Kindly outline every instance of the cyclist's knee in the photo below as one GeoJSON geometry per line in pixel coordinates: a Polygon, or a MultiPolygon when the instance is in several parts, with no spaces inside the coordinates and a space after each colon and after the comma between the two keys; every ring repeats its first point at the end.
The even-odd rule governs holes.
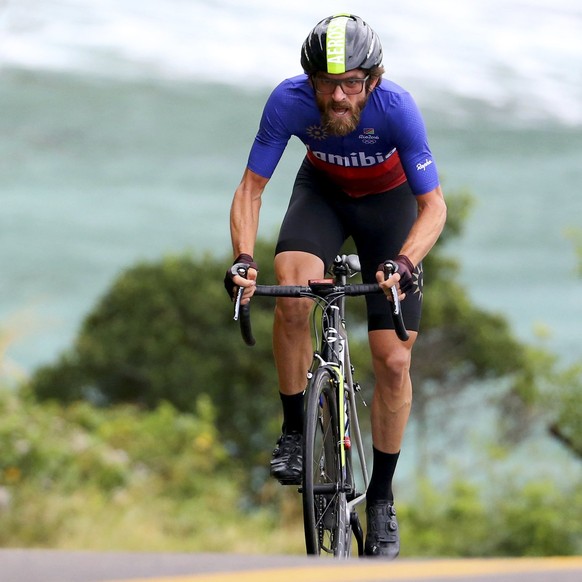
{"type": "Polygon", "coordinates": [[[307,299],[299,299],[279,298],[276,303],[275,316],[279,323],[288,326],[304,326],[309,318],[312,306],[311,300],[307,299]]]}
{"type": "Polygon", "coordinates": [[[287,251],[276,255],[274,264],[276,277],[279,285],[306,285],[309,280],[323,277],[324,270],[324,265],[320,258],[309,253],[296,251],[287,251]]]}
{"type": "MultiPolygon", "coordinates": [[[[323,262],[316,256],[309,253],[295,251],[281,252],[275,258],[275,271],[279,285],[306,285],[309,280],[323,277],[324,267],[323,262]]],[[[278,298],[276,303],[275,316],[278,323],[285,326],[296,327],[306,327],[313,305],[311,299],[278,298]]]]}
{"type": "Polygon", "coordinates": [[[383,379],[388,380],[402,378],[409,374],[411,359],[410,351],[405,349],[393,350],[387,353],[379,354],[374,355],[374,365],[378,379],[383,379]]]}
{"type": "Polygon", "coordinates": [[[411,348],[417,335],[413,331],[408,342],[404,343],[397,339],[393,332],[381,331],[379,332],[373,332],[370,336],[371,348],[374,368],[378,381],[382,384],[398,383],[398,381],[408,377],[411,363],[411,348]]]}

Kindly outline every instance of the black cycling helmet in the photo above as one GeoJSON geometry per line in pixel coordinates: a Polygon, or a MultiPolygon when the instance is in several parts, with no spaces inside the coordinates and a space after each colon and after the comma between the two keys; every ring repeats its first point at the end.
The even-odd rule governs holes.
{"type": "Polygon", "coordinates": [[[377,35],[360,17],[350,14],[338,14],[326,18],[316,25],[303,44],[301,52],[301,64],[305,72],[310,75],[320,71],[324,71],[333,74],[341,74],[357,68],[368,69],[382,64],[382,47],[377,35]]]}

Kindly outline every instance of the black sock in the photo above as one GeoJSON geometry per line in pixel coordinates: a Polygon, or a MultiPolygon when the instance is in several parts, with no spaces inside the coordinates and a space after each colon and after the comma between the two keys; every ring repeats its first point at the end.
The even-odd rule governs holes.
{"type": "Polygon", "coordinates": [[[304,391],[294,395],[287,395],[280,393],[280,396],[283,408],[283,432],[287,434],[292,433],[303,433],[304,411],[304,397],[305,393],[304,391]]]}
{"type": "Polygon", "coordinates": [[[369,485],[366,494],[367,502],[386,501],[393,502],[392,482],[400,452],[393,454],[382,452],[373,447],[373,470],[369,485]]]}

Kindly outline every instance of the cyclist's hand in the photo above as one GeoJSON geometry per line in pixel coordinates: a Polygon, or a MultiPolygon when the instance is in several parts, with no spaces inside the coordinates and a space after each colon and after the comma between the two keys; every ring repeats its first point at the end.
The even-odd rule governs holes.
{"type": "Polygon", "coordinates": [[[224,279],[224,286],[231,300],[235,299],[239,287],[245,287],[241,304],[247,304],[254,292],[258,270],[258,266],[251,256],[247,254],[241,254],[235,260],[232,267],[227,270],[224,279]]]}
{"type": "Polygon", "coordinates": [[[403,300],[406,293],[412,289],[413,285],[412,271],[414,270],[414,266],[406,255],[398,255],[394,260],[381,263],[376,274],[376,279],[389,298],[391,297],[390,288],[396,284],[399,291],[399,299],[403,300]],[[392,263],[395,271],[387,280],[385,274],[385,264],[392,263]]]}

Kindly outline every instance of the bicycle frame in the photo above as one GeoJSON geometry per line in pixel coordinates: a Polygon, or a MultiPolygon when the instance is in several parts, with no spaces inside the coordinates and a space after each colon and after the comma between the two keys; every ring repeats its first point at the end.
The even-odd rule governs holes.
{"type": "MultiPolygon", "coordinates": [[[[353,367],[350,357],[349,346],[345,323],[345,296],[341,295],[331,303],[320,307],[323,311],[322,316],[321,345],[319,351],[314,351],[314,366],[319,367],[326,367],[332,371],[336,379],[337,391],[338,415],[340,422],[340,450],[342,485],[346,486],[347,474],[347,450],[351,450],[354,440],[360,466],[364,492],[356,496],[348,502],[348,510],[351,515],[357,506],[365,500],[365,493],[369,480],[364,448],[357,411],[356,393],[360,389],[353,379],[353,367]]],[[[349,257],[342,257],[342,261],[335,260],[333,272],[334,276],[334,285],[344,287],[350,275],[359,271],[354,264],[350,268],[346,263],[349,257]]],[[[308,376],[313,376],[313,367],[308,376]]]]}
{"type": "MultiPolygon", "coordinates": [[[[310,281],[308,286],[255,286],[255,295],[286,297],[306,297],[315,300],[312,322],[315,341],[313,362],[308,374],[309,385],[314,391],[308,401],[306,412],[306,431],[309,426],[312,435],[323,428],[325,418],[321,412],[325,401],[332,412],[334,440],[329,440],[331,432],[324,433],[329,447],[339,459],[339,471],[333,470],[334,477],[330,477],[324,469],[328,466],[327,453],[320,453],[319,462],[308,468],[306,459],[303,474],[304,519],[306,526],[306,542],[308,553],[332,552],[337,557],[349,557],[352,532],[357,539],[359,555],[363,555],[363,533],[355,508],[365,500],[365,493],[369,480],[357,410],[356,394],[360,388],[354,381],[345,322],[345,297],[384,292],[378,284],[347,284],[348,278],[360,271],[359,258],[355,255],[336,257],[332,271],[333,279],[310,281]],[[363,491],[358,493],[353,473],[352,442],[354,440],[361,473],[363,491]],[[325,532],[329,532],[331,548],[325,547],[322,541],[325,532]],[[328,511],[330,502],[341,509],[328,511]],[[316,507],[314,501],[324,505],[316,507]],[[321,311],[321,319],[315,317],[321,311]],[[328,523],[331,518],[333,526],[328,523]]],[[[249,304],[241,305],[242,287],[237,294],[234,319],[240,318],[241,330],[245,343],[251,346],[256,344],[251,330],[249,304]]],[[[392,287],[392,315],[397,335],[404,342],[408,337],[403,320],[396,288],[392,287]]],[[[230,269],[233,275],[245,276],[247,265],[236,264],[230,269]]],[[[385,275],[389,276],[398,269],[395,263],[388,261],[384,265],[385,275]]],[[[313,451],[314,437],[309,452],[313,451]]]]}

